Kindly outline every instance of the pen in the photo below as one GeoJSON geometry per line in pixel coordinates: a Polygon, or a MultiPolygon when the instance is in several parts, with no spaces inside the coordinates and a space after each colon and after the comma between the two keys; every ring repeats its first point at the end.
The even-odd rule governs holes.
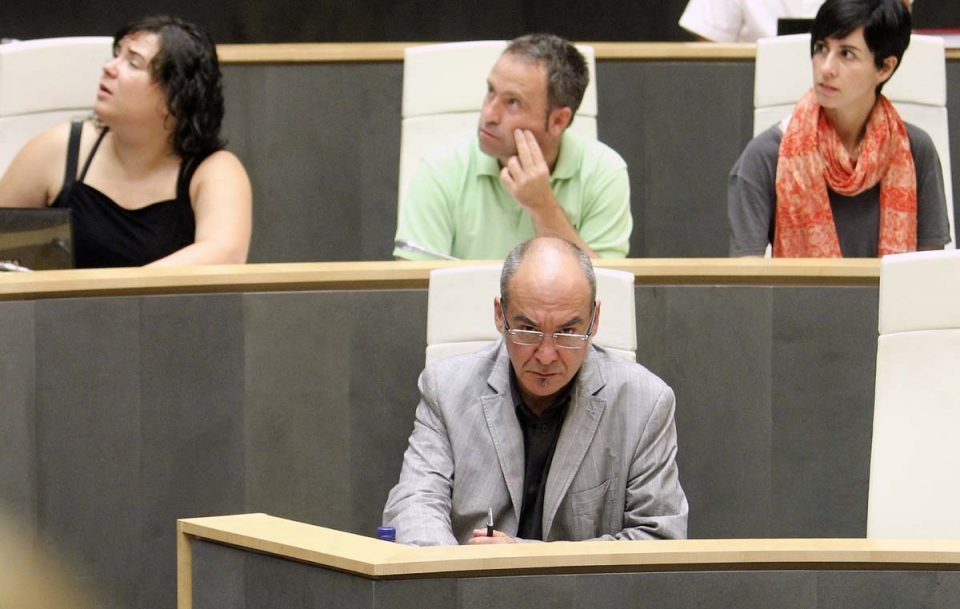
{"type": "Polygon", "coordinates": [[[488,537],[494,537],[494,524],[492,508],[488,508],[487,529],[487,533],[486,533],[488,537]]]}

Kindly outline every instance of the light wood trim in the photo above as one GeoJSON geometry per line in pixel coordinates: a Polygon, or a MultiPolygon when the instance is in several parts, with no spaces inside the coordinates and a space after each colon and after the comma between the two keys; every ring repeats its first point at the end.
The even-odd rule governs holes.
{"type": "MultiPolygon", "coordinates": [[[[416,42],[381,42],[377,43],[289,43],[267,44],[222,44],[217,47],[220,61],[225,64],[277,63],[300,63],[402,61],[405,48],[430,43],[416,42]]],[[[689,60],[706,61],[753,61],[755,57],[755,44],[727,44],[684,42],[585,42],[593,46],[598,60],[638,60],[661,61],[689,60]]],[[[946,60],[960,60],[960,49],[946,49],[946,60]]]]}
{"type": "Polygon", "coordinates": [[[723,44],[704,42],[650,42],[642,43],[620,42],[587,42],[586,44],[593,46],[597,60],[643,60],[660,61],[691,60],[710,61],[735,60],[754,61],[756,54],[756,45],[751,43],[723,44]]]}
{"type": "Polygon", "coordinates": [[[595,261],[596,267],[626,270],[635,274],[635,285],[683,284],[688,285],[719,284],[775,285],[818,285],[879,286],[879,259],[774,259],[752,258],[685,258],[667,259],[637,258],[633,259],[601,260],[595,261]]]}
{"type": "MultiPolygon", "coordinates": [[[[368,262],[291,263],[157,268],[100,269],[49,271],[29,273],[0,273],[0,301],[67,297],[194,293],[213,293],[350,289],[422,289],[427,287],[430,269],[484,263],[480,261],[445,262],[377,261],[368,262]]],[[[688,284],[783,285],[827,285],[874,286],[879,284],[879,261],[875,259],[805,260],[719,259],[634,259],[597,261],[598,267],[628,270],[636,274],[636,285],[688,284]]]]}
{"type": "Polygon", "coordinates": [[[370,578],[561,573],[594,571],[731,570],[776,569],[805,570],[901,569],[960,570],[960,540],[782,539],[758,539],[613,542],[561,542],[542,544],[416,548],[260,514],[178,520],[181,534],[345,571],[370,578]]]}
{"type": "Polygon", "coordinates": [[[341,289],[381,289],[426,287],[432,263],[383,261],[378,262],[292,263],[207,266],[167,268],[137,268],[48,271],[29,273],[0,273],[0,300],[89,296],[111,296],[149,294],[210,293],[284,290],[289,291],[341,289]]]}
{"type": "MultiPolygon", "coordinates": [[[[397,42],[393,43],[292,43],[270,44],[222,44],[217,47],[220,61],[225,64],[264,63],[312,63],[337,62],[402,61],[405,48],[432,43],[416,42],[397,42]]],[[[618,59],[663,60],[751,60],[755,59],[755,44],[682,43],[668,42],[635,43],[587,42],[594,47],[597,60],[618,59]]]]}
{"type": "Polygon", "coordinates": [[[192,549],[191,545],[192,537],[184,532],[182,520],[177,522],[177,605],[178,609],[192,609],[192,549]]]}
{"type": "Polygon", "coordinates": [[[414,42],[400,43],[289,43],[267,44],[225,44],[217,45],[218,59],[224,64],[263,63],[308,63],[341,62],[403,61],[405,48],[422,44],[414,42]]]}

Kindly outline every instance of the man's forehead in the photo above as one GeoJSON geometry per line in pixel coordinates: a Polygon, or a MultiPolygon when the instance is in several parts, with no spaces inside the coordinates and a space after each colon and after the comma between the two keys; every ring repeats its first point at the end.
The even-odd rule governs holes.
{"type": "Polygon", "coordinates": [[[575,281],[555,283],[547,281],[524,281],[522,277],[515,276],[511,282],[507,307],[511,317],[522,316],[528,319],[537,320],[546,315],[567,319],[589,316],[593,304],[591,300],[589,286],[586,281],[580,282],[575,281]]]}
{"type": "Polygon", "coordinates": [[[527,309],[522,307],[512,310],[507,317],[511,326],[518,324],[528,324],[542,330],[553,331],[569,327],[586,325],[590,320],[592,313],[592,309],[585,309],[581,306],[573,306],[554,310],[550,309],[531,308],[527,309]]]}
{"type": "Polygon", "coordinates": [[[545,64],[541,62],[505,52],[492,67],[488,77],[488,82],[498,81],[497,84],[512,84],[522,86],[534,90],[539,86],[546,92],[547,77],[545,64]]]}
{"type": "Polygon", "coordinates": [[[534,68],[539,68],[545,71],[547,64],[545,60],[541,59],[532,58],[526,55],[505,50],[500,56],[499,59],[506,59],[512,63],[522,64],[534,68]]]}

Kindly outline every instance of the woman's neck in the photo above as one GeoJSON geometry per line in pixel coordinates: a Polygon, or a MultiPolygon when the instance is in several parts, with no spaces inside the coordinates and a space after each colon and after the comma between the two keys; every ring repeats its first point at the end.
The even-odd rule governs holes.
{"type": "Polygon", "coordinates": [[[876,101],[876,97],[872,96],[867,102],[861,105],[838,108],[824,108],[824,113],[838,135],[844,147],[853,159],[857,159],[859,151],[859,146],[864,136],[866,125],[876,101]]]}
{"type": "Polygon", "coordinates": [[[111,129],[105,144],[109,144],[111,149],[115,156],[118,163],[128,175],[148,174],[172,161],[179,162],[170,145],[169,141],[170,133],[165,130],[153,130],[141,128],[135,129],[111,129]]]}

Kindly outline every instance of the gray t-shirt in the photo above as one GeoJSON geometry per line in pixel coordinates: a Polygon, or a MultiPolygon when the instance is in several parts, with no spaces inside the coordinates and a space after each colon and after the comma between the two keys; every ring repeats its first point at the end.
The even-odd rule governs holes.
{"type": "MultiPolygon", "coordinates": [[[[782,133],[777,124],[753,138],[731,170],[728,180],[728,217],[731,228],[731,256],[763,255],[768,244],[773,242],[776,204],[776,173],[782,133]]],[[[926,131],[907,123],[906,128],[917,175],[917,248],[939,248],[950,241],[941,165],[935,146],[926,131]]],[[[878,251],[880,186],[876,185],[855,196],[847,197],[827,189],[841,250],[843,257],[877,257],[878,251]]]]}

